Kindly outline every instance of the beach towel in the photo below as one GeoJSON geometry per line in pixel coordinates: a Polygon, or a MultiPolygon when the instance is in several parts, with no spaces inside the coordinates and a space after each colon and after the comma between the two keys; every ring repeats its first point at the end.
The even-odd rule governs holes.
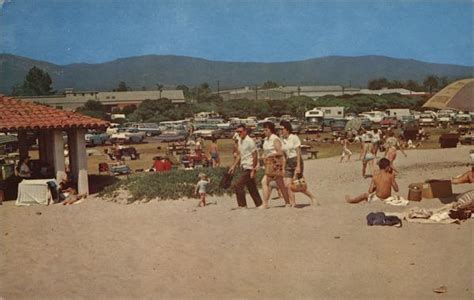
{"type": "Polygon", "coordinates": [[[387,204],[395,206],[407,206],[409,203],[409,201],[400,196],[396,195],[393,195],[385,199],[380,199],[376,194],[376,192],[372,192],[374,193],[370,193],[368,197],[368,202],[381,201],[387,204]]]}

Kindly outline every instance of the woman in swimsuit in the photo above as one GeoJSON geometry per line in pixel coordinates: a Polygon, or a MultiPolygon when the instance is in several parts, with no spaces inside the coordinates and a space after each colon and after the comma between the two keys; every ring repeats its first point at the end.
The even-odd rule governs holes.
{"type": "Polygon", "coordinates": [[[220,165],[220,160],[218,151],[217,140],[216,138],[212,138],[212,142],[209,148],[209,152],[211,163],[213,168],[221,166],[220,165]]]}

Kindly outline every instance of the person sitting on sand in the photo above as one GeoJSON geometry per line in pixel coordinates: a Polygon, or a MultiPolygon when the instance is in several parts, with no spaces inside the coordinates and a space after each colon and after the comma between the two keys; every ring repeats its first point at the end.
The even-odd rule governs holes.
{"type": "Polygon", "coordinates": [[[69,205],[74,203],[80,200],[81,199],[86,198],[86,194],[78,194],[77,190],[74,183],[72,181],[68,176],[64,176],[59,185],[59,199],[63,205],[69,205]]]}
{"type": "Polygon", "coordinates": [[[199,196],[200,198],[199,207],[205,207],[206,205],[206,190],[209,183],[209,181],[207,175],[204,173],[199,173],[198,178],[199,176],[199,180],[195,188],[195,194],[199,196]]]}
{"type": "Polygon", "coordinates": [[[382,158],[378,163],[380,170],[380,172],[373,176],[368,192],[369,193],[364,193],[356,197],[352,198],[346,194],[346,201],[349,203],[358,203],[364,201],[371,202],[377,200],[384,200],[391,197],[391,190],[393,186],[395,193],[399,191],[398,185],[395,179],[395,176],[390,166],[390,162],[387,158],[382,158]]]}

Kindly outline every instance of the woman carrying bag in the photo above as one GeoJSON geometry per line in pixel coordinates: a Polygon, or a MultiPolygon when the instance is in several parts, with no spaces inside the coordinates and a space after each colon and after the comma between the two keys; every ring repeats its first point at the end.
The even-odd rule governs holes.
{"type": "Polygon", "coordinates": [[[265,174],[262,180],[263,198],[263,203],[259,208],[269,208],[268,204],[271,190],[270,183],[274,179],[282,193],[286,205],[290,207],[288,192],[283,179],[285,164],[284,154],[282,150],[282,144],[280,139],[276,134],[275,124],[271,122],[265,122],[263,125],[263,129],[265,137],[263,145],[263,155],[265,166],[265,174]]]}
{"type": "Polygon", "coordinates": [[[280,122],[280,133],[282,144],[282,148],[286,156],[286,162],[284,179],[286,188],[288,192],[291,207],[296,207],[295,196],[295,192],[301,192],[310,198],[312,205],[316,204],[319,205],[311,192],[308,191],[306,183],[303,177],[303,171],[304,167],[301,155],[301,142],[298,136],[292,133],[292,127],[290,122],[285,120],[280,122]]]}

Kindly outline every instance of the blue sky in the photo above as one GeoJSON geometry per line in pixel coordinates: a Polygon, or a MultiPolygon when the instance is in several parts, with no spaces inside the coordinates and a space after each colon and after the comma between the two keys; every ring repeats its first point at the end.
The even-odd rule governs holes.
{"type": "Polygon", "coordinates": [[[430,62],[468,65],[473,66],[473,34],[472,30],[473,2],[469,0],[407,1],[357,1],[277,0],[221,0],[188,0],[184,1],[154,0],[0,0],[0,53],[9,53],[60,64],[79,63],[98,63],[125,57],[152,54],[165,54],[191,56],[224,61],[250,61],[265,62],[292,61],[332,55],[354,56],[367,55],[381,55],[402,58],[409,58],[430,62]]]}

